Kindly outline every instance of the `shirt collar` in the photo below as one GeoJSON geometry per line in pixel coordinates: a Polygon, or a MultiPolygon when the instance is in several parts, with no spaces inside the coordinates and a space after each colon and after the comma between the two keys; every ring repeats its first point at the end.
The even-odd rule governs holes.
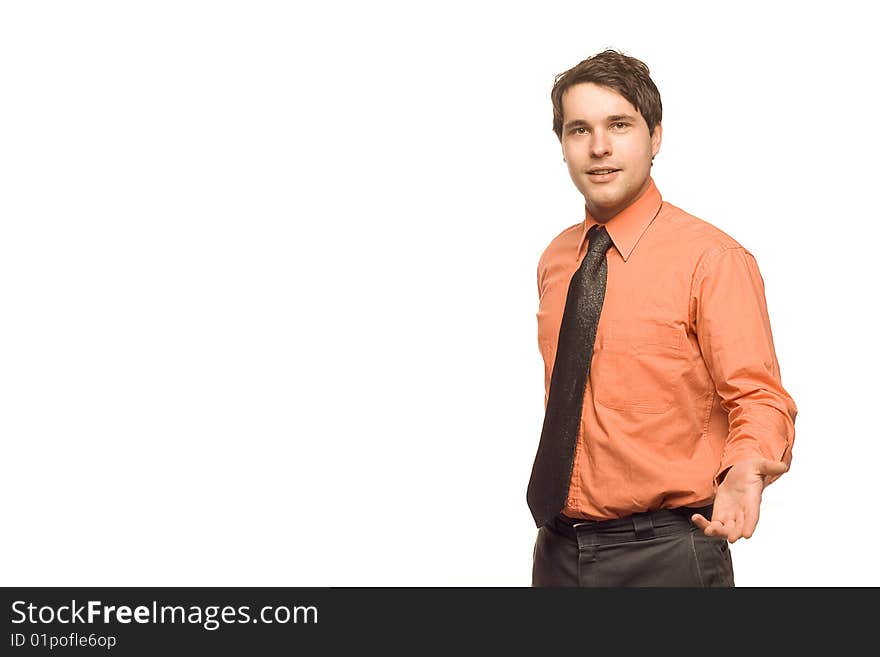
{"type": "MultiPolygon", "coordinates": [[[[604,224],[614,244],[624,261],[627,261],[636,244],[659,211],[662,204],[662,197],[654,182],[650,176],[648,187],[639,198],[604,224]]],[[[598,223],[585,208],[585,218],[582,228],[582,233],[576,254],[576,259],[580,257],[587,241],[587,235],[590,228],[598,223]]]]}

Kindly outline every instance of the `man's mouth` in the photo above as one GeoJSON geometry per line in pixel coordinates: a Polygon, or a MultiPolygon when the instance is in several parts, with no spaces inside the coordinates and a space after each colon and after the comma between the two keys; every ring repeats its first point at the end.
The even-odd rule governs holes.
{"type": "Polygon", "coordinates": [[[588,175],[604,175],[620,170],[616,169],[598,169],[594,170],[587,171],[588,175]]]}

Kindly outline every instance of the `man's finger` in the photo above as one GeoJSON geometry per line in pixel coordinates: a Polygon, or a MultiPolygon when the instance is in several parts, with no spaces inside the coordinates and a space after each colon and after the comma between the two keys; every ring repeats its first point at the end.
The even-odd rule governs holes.
{"type": "Polygon", "coordinates": [[[716,531],[721,525],[718,521],[714,521],[706,518],[700,514],[693,514],[691,518],[692,522],[701,530],[708,535],[714,535],[708,532],[710,527],[712,532],[716,531]]]}
{"type": "Polygon", "coordinates": [[[709,525],[709,521],[702,515],[698,513],[694,513],[691,517],[692,522],[701,530],[705,529],[709,525]]]}
{"type": "Polygon", "coordinates": [[[712,520],[703,531],[706,536],[721,536],[726,537],[728,532],[728,526],[717,520],[712,520]]]}
{"type": "Polygon", "coordinates": [[[698,528],[701,529],[706,536],[722,536],[726,538],[730,534],[734,519],[730,518],[721,519],[713,517],[713,520],[707,520],[702,514],[693,514],[691,519],[698,528]]]}
{"type": "Polygon", "coordinates": [[[742,512],[737,512],[734,518],[726,525],[727,531],[727,539],[731,544],[743,536],[743,516],[742,512]]]}
{"type": "Polygon", "coordinates": [[[759,516],[759,508],[755,507],[754,509],[749,508],[744,512],[743,531],[743,538],[750,538],[753,534],[756,528],[759,516]]]}

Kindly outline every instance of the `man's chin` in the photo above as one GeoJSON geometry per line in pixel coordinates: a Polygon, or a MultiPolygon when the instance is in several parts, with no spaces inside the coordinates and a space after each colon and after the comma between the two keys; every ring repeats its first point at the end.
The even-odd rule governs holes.
{"type": "Polygon", "coordinates": [[[620,206],[619,199],[615,198],[610,198],[606,195],[591,193],[589,189],[588,192],[584,194],[586,202],[586,206],[591,215],[598,220],[601,217],[612,217],[620,211],[620,206]]]}

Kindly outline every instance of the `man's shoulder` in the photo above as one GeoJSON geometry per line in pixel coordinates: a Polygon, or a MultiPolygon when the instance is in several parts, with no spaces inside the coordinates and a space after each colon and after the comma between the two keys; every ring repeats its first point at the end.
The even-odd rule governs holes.
{"type": "Polygon", "coordinates": [[[687,251],[690,261],[694,263],[705,263],[722,253],[731,249],[739,249],[748,253],[742,244],[722,229],[709,221],[694,215],[664,200],[658,218],[663,219],[662,223],[673,235],[677,244],[687,251]]]}
{"type": "Polygon", "coordinates": [[[574,253],[582,236],[583,222],[581,221],[566,228],[553,237],[544,249],[539,259],[539,263],[544,262],[550,257],[557,255],[561,252],[566,251],[574,253]]]}
{"type": "Polygon", "coordinates": [[[548,244],[547,248],[557,245],[561,245],[566,246],[572,242],[578,242],[581,236],[584,223],[581,221],[570,226],[564,229],[551,239],[548,244]]]}
{"type": "Polygon", "coordinates": [[[660,216],[666,218],[670,226],[677,231],[685,231],[686,235],[695,240],[701,245],[725,247],[738,247],[743,246],[722,229],[707,220],[692,214],[664,200],[660,210],[660,216]]]}

